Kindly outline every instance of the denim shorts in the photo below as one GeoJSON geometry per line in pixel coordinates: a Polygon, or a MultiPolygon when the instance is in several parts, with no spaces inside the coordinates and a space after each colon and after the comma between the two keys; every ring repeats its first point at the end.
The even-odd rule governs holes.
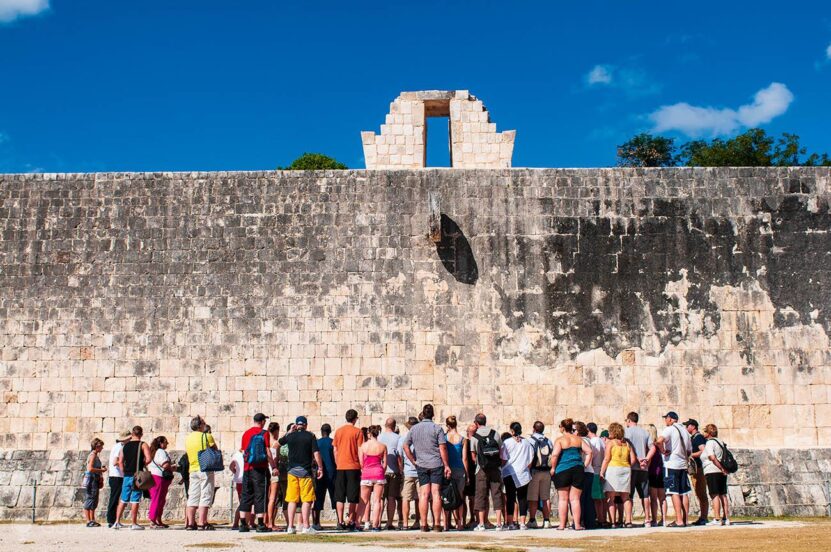
{"type": "Polygon", "coordinates": [[[121,501],[125,503],[140,503],[142,496],[142,491],[133,487],[134,480],[134,476],[124,476],[121,494],[121,501]]]}

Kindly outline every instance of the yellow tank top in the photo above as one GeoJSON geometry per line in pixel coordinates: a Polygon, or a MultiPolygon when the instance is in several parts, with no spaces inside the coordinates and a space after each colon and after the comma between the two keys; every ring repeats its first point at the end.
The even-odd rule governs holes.
{"type": "Polygon", "coordinates": [[[629,457],[630,459],[630,453],[628,444],[622,444],[620,445],[613,445],[611,452],[611,456],[609,466],[612,467],[630,467],[629,457]]]}

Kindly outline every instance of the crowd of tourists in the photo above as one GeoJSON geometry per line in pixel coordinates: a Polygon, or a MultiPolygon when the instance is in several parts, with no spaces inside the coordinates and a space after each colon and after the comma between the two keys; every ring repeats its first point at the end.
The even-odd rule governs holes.
{"type": "MultiPolygon", "coordinates": [[[[701,433],[694,418],[681,423],[672,410],[664,416],[661,432],[652,424],[640,426],[638,413],[628,413],[623,424],[614,422],[601,432],[595,423],[562,419],[557,436],[546,436],[544,423],[536,421],[527,435],[518,421],[502,433],[489,426],[485,414],[478,413],[468,426],[460,428],[455,416],[448,417],[442,426],[434,421],[434,407],[427,403],[419,415],[405,420],[406,433],[401,436],[396,419],[388,418],[383,426],[359,427],[357,411],[349,409],[344,424],[333,433],[330,424],[322,425],[319,438],[309,431],[306,417],[299,416],[284,429],[258,412],[228,463],[238,498],[233,530],[314,534],[321,530],[320,515],[328,499],[337,516],[337,531],[418,530],[422,531],[554,528],[558,530],[633,527],[633,502],[638,502],[644,514],[644,526],[730,525],[727,476],[738,468],[714,424],[707,424],[701,433]],[[700,511],[697,521],[689,521],[690,497],[694,492],[700,511]],[[555,525],[550,522],[552,485],[556,492],[558,519],[555,525]],[[667,520],[667,499],[672,503],[675,520],[667,520]],[[714,517],[709,520],[710,500],[714,517]]],[[[106,475],[110,489],[107,526],[119,530],[128,508],[130,529],[141,530],[139,507],[143,498],[150,498],[147,518],[151,527],[163,529],[167,493],[177,471],[186,492],[185,528],[189,530],[215,530],[207,515],[216,494],[215,474],[225,469],[222,456],[205,420],[197,415],[191,422],[183,456],[175,462],[167,451],[169,443],[163,435],[145,443],[142,427],[120,433],[105,468],[99,455],[105,444],[96,437],[86,463],[84,509],[88,527],[99,527],[94,515],[106,475]]]]}

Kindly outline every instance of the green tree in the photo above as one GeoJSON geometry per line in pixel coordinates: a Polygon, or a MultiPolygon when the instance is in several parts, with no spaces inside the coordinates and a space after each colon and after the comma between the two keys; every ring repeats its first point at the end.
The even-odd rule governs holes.
{"type": "Polygon", "coordinates": [[[617,165],[624,167],[667,167],[676,165],[676,150],[673,138],[652,135],[648,133],[641,133],[617,147],[617,165]]]}
{"type": "Polygon", "coordinates": [[[772,166],[772,150],[774,139],[761,129],[751,129],[731,139],[724,140],[717,138],[709,142],[701,139],[682,145],[680,159],[684,165],[689,166],[709,167],[730,166],[772,166]]]}
{"type": "Polygon", "coordinates": [[[801,145],[799,135],[784,133],[777,139],[769,135],[763,129],[753,128],[731,139],[696,140],[685,144],[681,147],[680,161],[687,166],[715,167],[720,166],[820,166],[831,166],[831,161],[826,153],[821,155],[814,153],[806,157],[807,149],[801,145]]]}
{"type": "Polygon", "coordinates": [[[277,167],[277,170],[344,170],[349,168],[345,164],[341,163],[333,158],[323,154],[317,153],[304,153],[297,158],[287,167],[277,167]]]}

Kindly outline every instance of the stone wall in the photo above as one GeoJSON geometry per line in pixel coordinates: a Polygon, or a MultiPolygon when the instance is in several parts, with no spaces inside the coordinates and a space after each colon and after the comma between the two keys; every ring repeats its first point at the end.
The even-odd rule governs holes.
{"type": "MultiPolygon", "coordinates": [[[[284,423],[303,413],[313,426],[339,422],[346,408],[357,407],[363,424],[414,414],[425,401],[435,402],[441,417],[453,413],[466,421],[481,408],[499,428],[514,420],[552,424],[567,415],[605,425],[635,408],[646,422],[657,423],[667,407],[719,427],[730,446],[751,448],[826,449],[831,443],[829,347],[831,270],[829,169],[714,169],[468,170],[114,174],[0,175],[0,447],[8,458],[42,455],[42,462],[59,464],[97,435],[109,443],[118,430],[140,423],[148,436],[164,434],[180,449],[190,416],[204,414],[223,448],[230,451],[258,409],[284,423]],[[431,241],[428,191],[440,197],[441,241],[431,241]]],[[[24,466],[7,461],[0,473],[0,493],[25,502],[24,466]]],[[[71,493],[73,476],[61,475],[54,495],[71,493]]],[[[797,505],[785,489],[767,494],[797,505]]]]}
{"type": "MultiPolygon", "coordinates": [[[[733,451],[740,463],[740,471],[728,479],[732,515],[765,516],[789,515],[804,516],[831,516],[831,449],[768,449],[756,450],[741,449],[733,451]]],[[[82,519],[84,491],[81,487],[81,476],[87,452],[67,451],[58,460],[48,451],[9,451],[0,454],[0,520],[31,520],[33,512],[37,521],[57,521],[69,519],[82,519]],[[35,480],[38,489],[33,493],[35,480]]],[[[220,522],[228,520],[239,503],[235,493],[231,504],[230,472],[216,476],[217,491],[210,518],[220,522]]],[[[185,502],[184,489],[177,474],[169,491],[165,514],[167,520],[183,520],[185,502]]],[[[100,496],[100,519],[104,518],[109,490],[106,485],[100,496]]],[[[691,498],[692,515],[697,515],[698,507],[695,498],[691,498]]],[[[333,519],[334,512],[329,510],[327,500],[324,518],[333,519]]],[[[556,490],[552,489],[552,508],[557,509],[556,490]]],[[[182,451],[170,451],[175,460],[181,456],[182,451]]],[[[637,505],[636,514],[642,511],[637,505]]]]}

